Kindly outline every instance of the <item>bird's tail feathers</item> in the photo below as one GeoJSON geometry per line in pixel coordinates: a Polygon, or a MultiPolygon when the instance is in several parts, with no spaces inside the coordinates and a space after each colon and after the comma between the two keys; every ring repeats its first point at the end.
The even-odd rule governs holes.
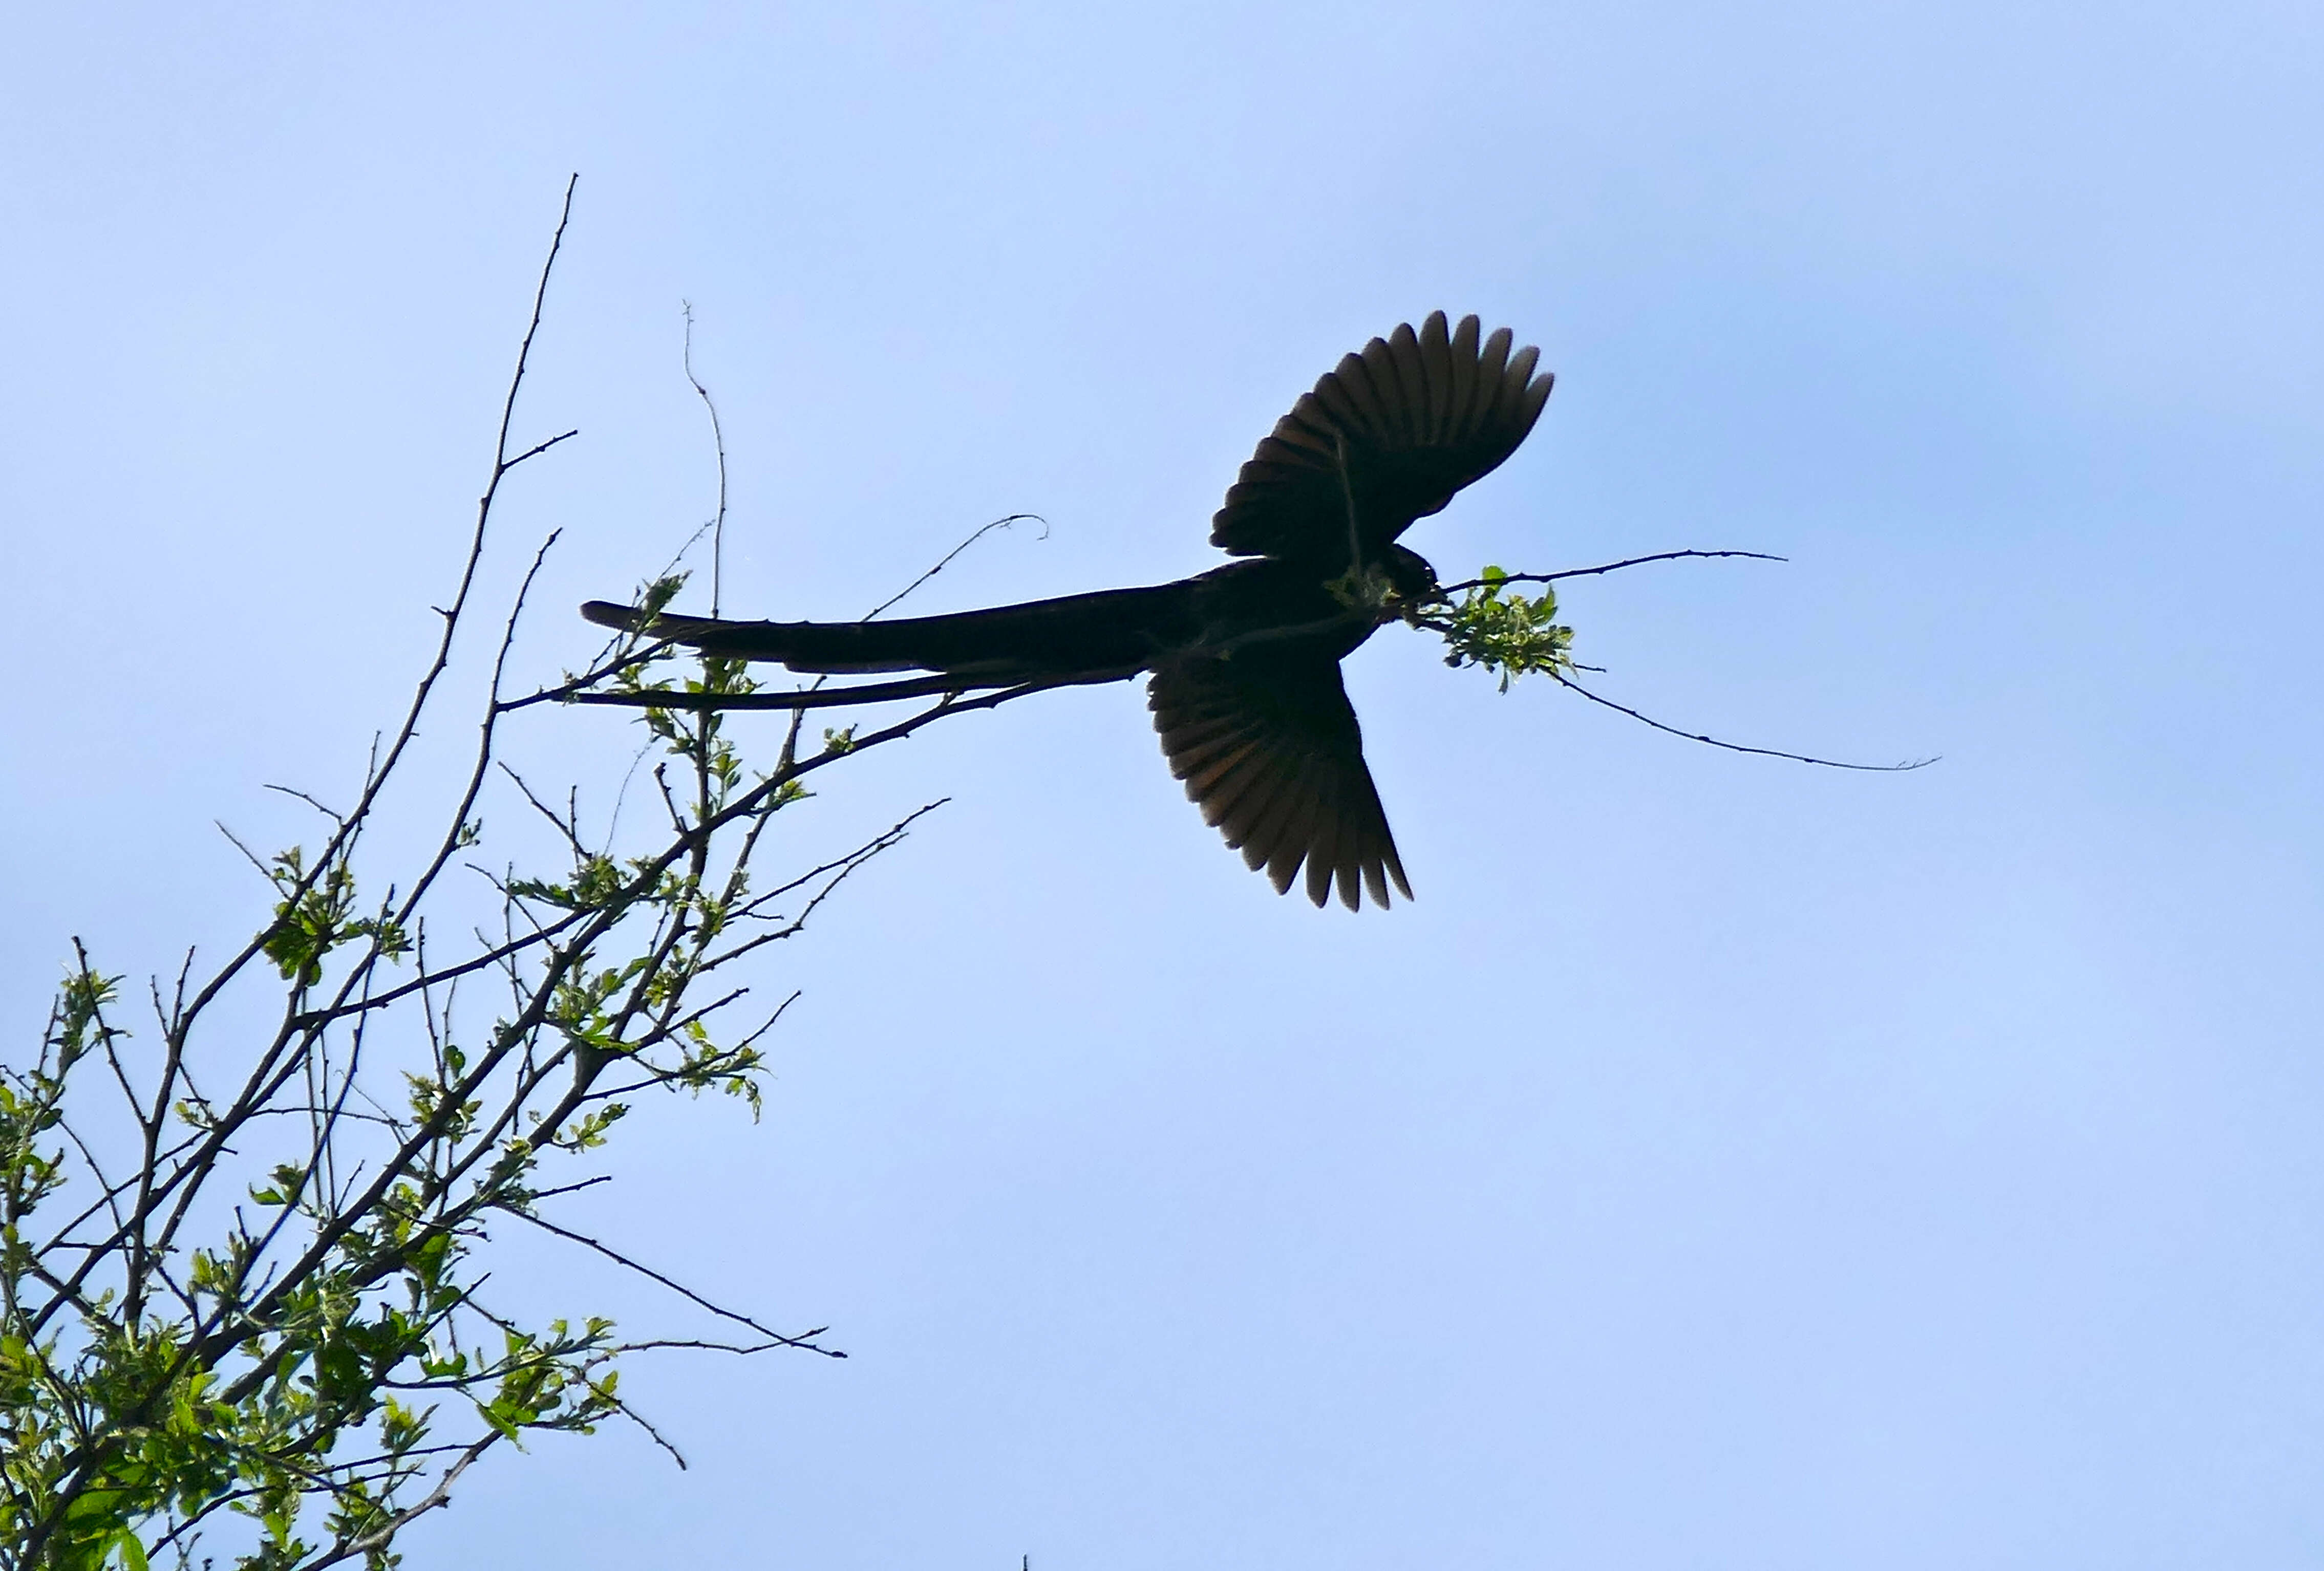
{"type": "Polygon", "coordinates": [[[745,659],[778,661],[793,670],[822,675],[926,670],[966,675],[1047,676],[1141,666],[1177,630],[1172,626],[1188,595],[1183,583],[1106,591],[954,614],[857,623],[748,621],[661,613],[650,619],[639,609],[602,602],[586,602],[581,613],[592,622],[681,642],[707,653],[745,659]]]}

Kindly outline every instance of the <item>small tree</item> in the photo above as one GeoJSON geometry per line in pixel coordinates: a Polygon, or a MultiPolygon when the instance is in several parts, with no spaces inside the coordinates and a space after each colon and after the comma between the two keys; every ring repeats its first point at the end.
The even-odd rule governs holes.
{"type": "MultiPolygon", "coordinates": [[[[433,657],[344,811],[297,792],[327,818],[320,845],[251,857],[272,887],[271,911],[226,963],[198,978],[190,951],[172,985],[151,987],[152,1026],[120,1024],[120,983],[78,945],[34,1063],[0,1073],[0,1539],[14,1566],[138,1570],[161,1556],[189,1566],[202,1534],[238,1520],[237,1565],[256,1568],[394,1564],[394,1539],[487,1451],[541,1430],[584,1432],[626,1415],[613,1361],[656,1346],[840,1355],[808,1332],[783,1333],[635,1265],[735,1328],[731,1339],[624,1340],[604,1317],[521,1321],[482,1291],[487,1225],[513,1218],[631,1266],[629,1258],[550,1219],[548,1202],[586,1184],[559,1169],[606,1143],[637,1096],[657,1089],[723,1092],[758,1107],[761,1040],[783,1009],[742,1016],[751,989],[727,980],[739,960],[793,934],[853,871],[899,841],[912,817],[835,859],[770,879],[758,871],[768,830],[816,773],[947,716],[1017,695],[939,703],[870,735],[837,730],[803,755],[797,715],[770,768],[747,768],[708,700],[751,690],[739,665],[710,658],[673,673],[659,647],[624,640],[579,675],[518,697],[504,692],[510,654],[546,541],[498,623],[477,739],[428,852],[392,881],[372,866],[365,842],[392,792],[411,789],[410,748],[466,633],[502,482],[574,433],[512,451],[511,427],[565,225],[561,217],[504,404],[495,456],[433,657]],[[503,731],[517,716],[591,687],[611,687],[636,704],[659,760],[650,773],[662,822],[619,845],[585,832],[572,792],[558,807],[501,760],[503,731]],[[498,931],[478,932],[447,876],[489,855],[482,808],[493,792],[549,826],[563,851],[553,868],[489,873],[498,931]],[[240,1023],[272,1016],[254,1042],[240,1023]]],[[[658,605],[682,582],[673,575],[647,592],[658,605]]]]}

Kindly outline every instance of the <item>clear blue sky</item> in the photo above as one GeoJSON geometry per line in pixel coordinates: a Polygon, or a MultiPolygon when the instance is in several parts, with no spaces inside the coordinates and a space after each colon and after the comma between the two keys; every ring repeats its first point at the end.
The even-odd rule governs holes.
{"type": "MultiPolygon", "coordinates": [[[[800,832],[834,841],[954,797],[763,976],[807,993],[779,1038],[769,1118],[680,1103],[632,1121],[620,1181],[573,1214],[683,1277],[791,1325],[830,1323],[852,1361],[639,1364],[626,1387],[696,1461],[683,1475],[627,1433],[501,1460],[405,1546],[421,1565],[1096,1567],[2273,1567],[2324,1561],[2324,1108],[2314,611],[2324,473],[2324,13],[2307,4],[1598,4],[1549,5],[51,6],[18,14],[0,69],[0,540],[22,662],[5,703],[5,1032],[24,1051],[73,932],[133,975],[248,931],[262,894],[212,820],[271,844],[298,826],[264,782],[343,788],[426,648],[485,463],[496,400],[567,172],[583,182],[520,431],[584,435],[522,475],[505,517],[509,551],[564,527],[530,651],[547,671],[595,646],[563,606],[629,589],[707,512],[707,439],[678,365],[683,299],[733,454],[731,604],[777,616],[857,615],[988,517],[1035,510],[1053,530],[998,536],[923,593],[926,610],[1174,576],[1208,565],[1207,517],[1255,438],[1344,349],[1437,307],[1510,324],[1561,376],[1542,427],[1516,460],[1409,539],[1448,574],[1710,546],[1784,552],[1792,565],[1676,565],[1574,586],[1569,617],[1609,694],[1744,741],[1877,759],[1942,753],[1916,776],[1838,775],[1678,743],[1544,687],[1509,694],[1390,633],[1351,662],[1351,684],[1419,903],[1357,917],[1277,898],[1216,843],[1167,776],[1133,689],[1058,694],[869,758],[800,832]]],[[[658,1300],[529,1247],[503,1268],[542,1299],[654,1324],[658,1300]]],[[[583,775],[622,755],[608,715],[537,712],[526,758],[583,775]]]]}

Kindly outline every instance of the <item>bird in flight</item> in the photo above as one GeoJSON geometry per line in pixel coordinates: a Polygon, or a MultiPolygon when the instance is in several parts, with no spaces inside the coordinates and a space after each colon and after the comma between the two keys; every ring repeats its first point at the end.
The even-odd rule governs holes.
{"type": "Polygon", "coordinates": [[[1397,542],[1405,530],[1505,461],[1532,429],[1553,387],[1532,346],[1514,351],[1508,328],[1481,338],[1474,315],[1450,329],[1441,311],[1344,357],[1263,438],[1214,514],[1211,542],[1239,559],[1188,579],[944,615],[844,624],[702,619],[595,601],[581,608],[590,621],[673,640],[723,657],[773,661],[808,674],[927,671],[927,678],[815,693],[816,704],[981,688],[1111,682],[1148,674],[1148,705],[1170,767],[1212,826],[1282,894],[1305,868],[1305,892],[1320,907],[1333,891],[1353,911],[1366,891],[1385,908],[1389,887],[1413,897],[1362,750],[1360,726],[1341,679],[1340,662],[1379,628],[1436,595],[1438,580],[1427,561],[1397,542]]]}

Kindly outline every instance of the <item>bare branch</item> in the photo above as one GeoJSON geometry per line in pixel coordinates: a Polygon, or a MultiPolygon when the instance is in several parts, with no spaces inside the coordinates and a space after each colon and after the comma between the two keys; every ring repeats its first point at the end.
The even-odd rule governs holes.
{"type": "Polygon", "coordinates": [[[844,1358],[848,1355],[843,1351],[825,1348],[806,1339],[821,1332],[809,1332],[804,1337],[786,1336],[738,1311],[728,1309],[659,1272],[615,1250],[598,1240],[551,1223],[529,1209],[512,1209],[511,1213],[556,1236],[586,1247],[613,1263],[653,1281],[718,1317],[746,1327],[774,1344],[816,1353],[827,1357],[844,1358]]]}
{"type": "Polygon", "coordinates": [[[495,766],[513,785],[538,813],[559,831],[577,858],[585,858],[589,854],[579,836],[577,825],[571,817],[561,817],[556,811],[541,802],[522,776],[503,760],[495,760],[495,766]]]}
{"type": "Polygon", "coordinates": [[[329,807],[305,791],[281,785],[267,784],[262,787],[266,790],[284,795],[303,802],[336,822],[343,824],[346,822],[346,815],[329,807]]]}
{"type": "Polygon", "coordinates": [[[694,318],[690,302],[681,302],[684,319],[682,362],[685,375],[704,405],[710,422],[715,453],[717,482],[717,503],[710,526],[712,536],[712,616],[719,616],[723,597],[723,534],[728,506],[727,463],[721,423],[714,399],[694,371],[691,360],[694,318]]]}
{"type": "Polygon", "coordinates": [[[680,1450],[626,1401],[616,1397],[609,1397],[617,1411],[646,1433],[650,1439],[671,1457],[680,1470],[688,1470],[688,1464],[680,1450]]]}
{"type": "Polygon", "coordinates": [[[1814,766],[1864,772],[1907,772],[1922,768],[1940,760],[1938,756],[1886,765],[1839,761],[1787,751],[1731,743],[1706,735],[1686,732],[1585,689],[1562,675],[1550,671],[1553,680],[1592,703],[1625,715],[1665,733],[1726,750],[1776,758],[1814,766]]]}
{"type": "Polygon", "coordinates": [[[1683,549],[1647,555],[1590,567],[1544,574],[1511,573],[1494,578],[1478,578],[1439,586],[1440,594],[1449,595],[1485,587],[1497,583],[1552,583],[1569,578],[1603,574],[1641,565],[1665,561],[1696,558],[1740,558],[1788,563],[1788,557],[1751,551],[1683,549]]]}
{"type": "Polygon", "coordinates": [[[1042,525],[1041,540],[1048,537],[1048,521],[1036,513],[1016,513],[988,522],[975,529],[927,569],[895,594],[869,611],[862,620],[868,622],[892,608],[936,576],[987,534],[996,529],[1010,528],[1019,521],[1037,521],[1042,525]]]}

